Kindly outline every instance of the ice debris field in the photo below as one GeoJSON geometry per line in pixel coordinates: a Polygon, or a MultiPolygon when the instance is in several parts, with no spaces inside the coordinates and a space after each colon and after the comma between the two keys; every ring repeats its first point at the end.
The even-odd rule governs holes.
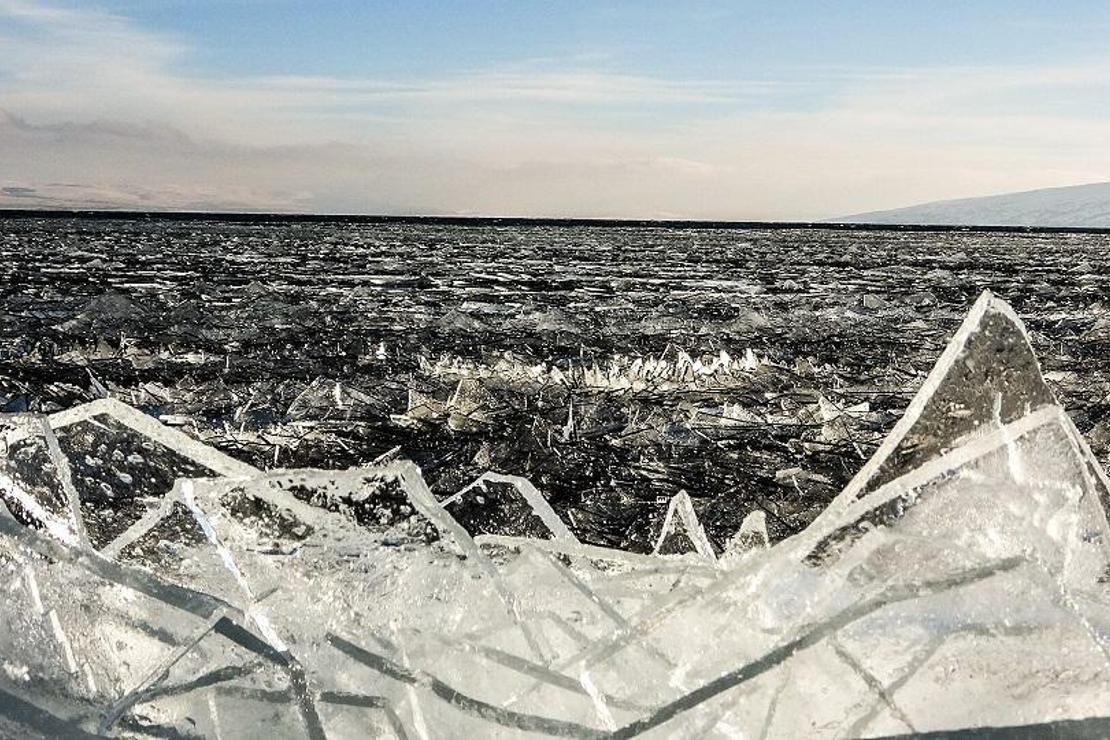
{"type": "Polygon", "coordinates": [[[0,627],[0,735],[7,737],[590,737],[852,737],[944,734],[1110,735],[1110,541],[1106,513],[1110,490],[1105,473],[1045,383],[1021,323],[1007,304],[986,293],[977,302],[896,426],[856,477],[805,530],[771,546],[761,512],[751,513],[720,554],[709,543],[687,495],[672,499],[650,555],[581,544],[536,488],[523,478],[488,473],[450,497],[436,499],[413,462],[393,460],[349,470],[256,470],[115,400],[101,400],[47,416],[13,414],[0,417],[0,573],[4,589],[0,627]]]}

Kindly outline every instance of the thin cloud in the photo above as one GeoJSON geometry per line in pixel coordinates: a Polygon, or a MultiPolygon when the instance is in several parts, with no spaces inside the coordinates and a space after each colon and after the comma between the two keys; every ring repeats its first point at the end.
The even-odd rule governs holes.
{"type": "Polygon", "coordinates": [[[314,77],[280,76],[245,79],[233,83],[241,88],[305,96],[306,102],[320,102],[326,96],[342,95],[348,104],[401,101],[448,102],[528,101],[609,105],[629,103],[665,104],[696,103],[733,103],[773,94],[781,88],[780,82],[761,82],[729,83],[696,80],[674,81],[641,76],[599,73],[590,71],[534,71],[526,73],[485,73],[411,82],[314,77]]]}
{"type": "Polygon", "coordinates": [[[643,105],[735,104],[772,94],[779,83],[758,81],[728,82],[697,80],[672,80],[578,69],[532,69],[483,71],[422,80],[356,79],[286,75],[216,79],[191,76],[178,72],[188,48],[180,42],[144,31],[122,17],[86,10],[57,9],[24,0],[0,0],[0,17],[20,22],[0,36],[0,73],[8,79],[3,104],[30,117],[50,119],[73,114],[87,119],[111,116],[173,118],[187,129],[192,119],[203,130],[250,139],[275,127],[279,136],[289,134],[289,126],[281,123],[279,115],[318,114],[317,127],[335,111],[362,109],[369,115],[385,106],[452,105],[471,109],[500,104],[541,104],[602,106],[643,105]],[[225,125],[235,120],[247,122],[247,126],[225,125]]]}

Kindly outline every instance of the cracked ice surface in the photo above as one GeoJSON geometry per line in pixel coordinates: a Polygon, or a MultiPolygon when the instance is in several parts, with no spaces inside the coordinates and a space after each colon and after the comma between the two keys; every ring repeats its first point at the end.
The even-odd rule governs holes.
{"type": "MultiPolygon", "coordinates": [[[[1110,537],[1105,508],[1110,490],[1100,465],[1045,385],[1020,323],[1008,306],[987,294],[978,301],[898,426],[853,482],[807,530],[770,545],[763,516],[750,515],[718,558],[686,493],[672,498],[651,556],[581,544],[530,481],[491,473],[438,502],[414,464],[401,460],[346,470],[256,471],[114,402],[99,402],[48,418],[19,415],[1,418],[0,578],[6,589],[0,624],[0,733],[13,736],[240,737],[856,737],[971,730],[1100,736],[1110,730],[1110,537]]],[[[461,385],[451,406],[463,425],[470,386],[461,385]]]]}

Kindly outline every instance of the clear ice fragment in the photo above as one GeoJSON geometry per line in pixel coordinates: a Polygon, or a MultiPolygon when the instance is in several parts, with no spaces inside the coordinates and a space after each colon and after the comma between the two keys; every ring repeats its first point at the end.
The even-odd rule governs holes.
{"type": "Polygon", "coordinates": [[[518,476],[486,473],[441,504],[472,536],[489,534],[542,539],[555,539],[568,542],[577,542],[577,540],[538,490],[527,480],[518,476]]]}
{"type": "Polygon", "coordinates": [[[741,557],[751,551],[767,549],[770,545],[769,537],[766,524],[766,512],[758,509],[749,513],[744,519],[739,529],[726,543],[721,559],[729,559],[741,557]]]}
{"type": "Polygon", "coordinates": [[[43,417],[28,415],[0,415],[0,499],[19,521],[45,530],[61,541],[73,545],[83,543],[85,535],[68,461],[62,453],[52,430],[43,417]]]}
{"type": "MultiPolygon", "coordinates": [[[[5,670],[0,676],[0,689],[32,704],[48,722],[66,722],[75,726],[74,735],[103,732],[100,726],[127,697],[141,691],[220,623],[235,625],[230,620],[243,617],[232,606],[211,596],[170,584],[146,573],[122,567],[88,551],[64,546],[6,517],[0,517],[0,576],[8,586],[0,626],[0,652],[5,670]],[[22,665],[22,675],[8,669],[22,665]]],[[[259,641],[248,632],[235,626],[238,641],[259,641]]],[[[0,701],[0,716],[6,716],[12,706],[0,701]]]]}
{"type": "Polygon", "coordinates": [[[103,548],[137,522],[171,490],[176,479],[220,475],[247,475],[255,473],[255,469],[162,424],[123,403],[110,399],[102,399],[50,416],[50,424],[70,465],[83,519],[91,544],[97,549],[103,548]]]}
{"type": "Polygon", "coordinates": [[[841,525],[820,540],[806,558],[811,562],[823,562],[837,556],[873,531],[912,529],[915,535],[948,539],[952,546],[998,558],[1034,552],[1040,564],[1073,588],[1096,589],[1110,562],[1110,530],[1090,468],[1097,463],[1077,440],[1077,434],[1065,413],[1057,407],[1047,407],[1000,428],[928,463],[870,494],[846,512],[841,525]]]}
{"type": "Polygon", "coordinates": [[[679,491],[669,502],[661,529],[653,549],[653,554],[671,555],[689,553],[693,552],[710,561],[716,561],[716,555],[698,518],[689,495],[684,491],[679,491]]]}
{"type": "Polygon", "coordinates": [[[1045,383],[1022,322],[1007,303],[984,291],[940,357],[902,417],[874,454],[818,520],[834,517],[855,500],[951,448],[970,435],[1011,422],[1033,411],[1055,404],[1053,394],[1045,383]]]}

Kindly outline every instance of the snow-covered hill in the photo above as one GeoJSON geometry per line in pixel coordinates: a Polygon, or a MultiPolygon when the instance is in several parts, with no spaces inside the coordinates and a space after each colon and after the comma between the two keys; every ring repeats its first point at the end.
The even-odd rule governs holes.
{"type": "Polygon", "coordinates": [[[1110,182],[1052,188],[990,196],[933,202],[891,210],[871,212],[833,219],[842,222],[889,224],[977,225],[1110,228],[1110,182]]]}

